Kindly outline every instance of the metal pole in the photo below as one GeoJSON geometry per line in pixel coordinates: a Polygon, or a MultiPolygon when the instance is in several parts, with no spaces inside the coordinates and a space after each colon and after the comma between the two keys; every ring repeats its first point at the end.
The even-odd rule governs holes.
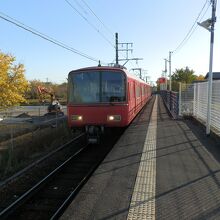
{"type": "Polygon", "coordinates": [[[116,47],[115,45],[116,53],[116,65],[120,64],[118,62],[118,33],[115,33],[115,39],[116,47]]]}
{"type": "Polygon", "coordinates": [[[211,26],[210,33],[211,31],[210,44],[210,56],[209,67],[208,84],[208,96],[207,113],[206,130],[206,135],[210,135],[210,128],[211,114],[211,110],[212,92],[212,84],[213,74],[212,70],[213,60],[213,55],[214,37],[214,27],[216,20],[215,14],[216,8],[216,6],[217,0],[212,0],[212,13],[211,26]]]}
{"type": "Polygon", "coordinates": [[[196,117],[198,117],[200,112],[199,113],[200,107],[200,88],[201,90],[200,86],[201,88],[200,83],[198,83],[197,90],[197,106],[196,113],[196,117]]]}
{"type": "Polygon", "coordinates": [[[197,83],[194,83],[193,86],[193,115],[195,118],[196,114],[196,100],[197,94],[196,93],[197,89],[196,91],[197,87],[197,83]]]}
{"type": "Polygon", "coordinates": [[[167,91],[167,59],[163,59],[165,60],[165,88],[167,91]]]}
{"type": "Polygon", "coordinates": [[[169,51],[169,79],[170,77],[169,86],[169,90],[172,91],[172,86],[171,73],[171,53],[173,52],[169,51]]]}
{"type": "Polygon", "coordinates": [[[181,86],[181,82],[179,82],[179,116],[183,115],[182,114],[182,110],[181,108],[182,104],[182,93],[181,86]]]}
{"type": "Polygon", "coordinates": [[[140,79],[142,79],[142,71],[140,67],[140,79]]]}

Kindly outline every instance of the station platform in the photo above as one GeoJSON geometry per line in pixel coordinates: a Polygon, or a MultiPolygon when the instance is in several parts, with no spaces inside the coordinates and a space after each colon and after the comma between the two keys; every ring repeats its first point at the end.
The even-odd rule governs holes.
{"type": "Polygon", "coordinates": [[[169,115],[160,96],[156,94],[149,102],[124,133],[111,151],[102,163],[82,189],[60,219],[64,220],[69,219],[79,220],[104,219],[135,219],[139,220],[144,219],[212,219],[220,219],[220,142],[218,138],[206,137],[204,129],[195,122],[188,120],[173,120],[169,115]]]}

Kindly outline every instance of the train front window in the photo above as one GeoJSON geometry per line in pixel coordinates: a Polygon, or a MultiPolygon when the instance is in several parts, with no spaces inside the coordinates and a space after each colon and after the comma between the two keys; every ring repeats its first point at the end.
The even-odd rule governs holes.
{"type": "Polygon", "coordinates": [[[102,92],[101,101],[104,102],[121,102],[125,101],[125,77],[122,73],[108,72],[103,72],[102,75],[102,92]]]}
{"type": "Polygon", "coordinates": [[[87,72],[84,72],[82,73],[73,74],[72,77],[72,89],[74,90],[69,89],[70,95],[70,101],[74,103],[90,103],[99,102],[99,95],[100,97],[99,90],[100,85],[99,82],[99,73],[95,72],[92,72],[92,74],[87,72]],[[72,96],[71,94],[72,92],[72,96]]]}
{"type": "Polygon", "coordinates": [[[98,72],[94,71],[89,72],[84,72],[74,73],[70,75],[69,82],[69,102],[76,103],[95,103],[116,102],[123,102],[126,100],[125,91],[125,75],[120,72],[100,71],[98,72]]]}

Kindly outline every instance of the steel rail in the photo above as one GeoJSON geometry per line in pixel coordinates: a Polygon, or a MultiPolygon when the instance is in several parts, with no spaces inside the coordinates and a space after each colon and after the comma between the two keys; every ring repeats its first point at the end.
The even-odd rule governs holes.
{"type": "Polygon", "coordinates": [[[59,151],[60,151],[66,147],[67,147],[72,143],[76,141],[76,140],[80,138],[84,135],[86,134],[84,133],[79,134],[77,137],[76,137],[72,139],[66,143],[62,145],[58,148],[53,151],[52,151],[41,158],[34,162],[29,165],[12,176],[5,180],[1,182],[0,183],[0,187],[1,187],[14,180],[32,168],[37,165],[44,161],[59,151]]]}
{"type": "Polygon", "coordinates": [[[38,190],[42,187],[41,186],[45,185],[49,179],[55,175],[58,172],[70,161],[86,148],[88,145],[88,144],[84,146],[71,156],[65,161],[55,169],[48,175],[41,180],[31,188],[27,191],[15,201],[12,203],[7,207],[0,212],[0,219],[5,218],[6,218],[18,208],[38,190]]]}
{"type": "Polygon", "coordinates": [[[98,162],[91,168],[87,174],[80,182],[70,194],[57,210],[50,219],[50,220],[54,220],[59,218],[76,195],[83,186],[91,176],[93,173],[104,159],[104,158],[98,162]]]}

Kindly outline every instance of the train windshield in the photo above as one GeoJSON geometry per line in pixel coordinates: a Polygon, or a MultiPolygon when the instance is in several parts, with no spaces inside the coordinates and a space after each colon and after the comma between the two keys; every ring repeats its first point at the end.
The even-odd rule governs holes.
{"type": "Polygon", "coordinates": [[[123,102],[126,100],[125,89],[125,75],[121,72],[99,71],[98,72],[94,71],[90,72],[82,72],[70,74],[69,83],[69,102],[74,103],[93,103],[114,102],[123,102]]]}

